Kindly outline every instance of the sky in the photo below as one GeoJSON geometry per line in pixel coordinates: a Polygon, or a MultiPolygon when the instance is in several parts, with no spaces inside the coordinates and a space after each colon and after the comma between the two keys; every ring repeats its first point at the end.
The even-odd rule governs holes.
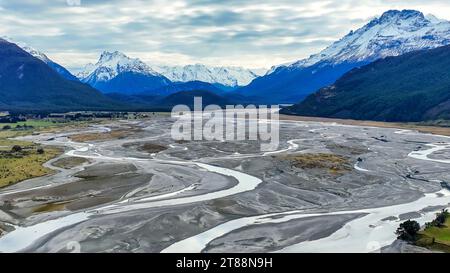
{"type": "Polygon", "coordinates": [[[446,0],[308,0],[153,0],[13,0],[0,0],[0,36],[6,36],[29,45],[45,53],[53,60],[73,71],[77,71],[89,62],[95,63],[102,52],[119,50],[132,57],[138,58],[150,64],[182,65],[200,63],[215,66],[240,66],[248,68],[268,68],[272,66],[301,59],[320,51],[349,32],[362,26],[372,19],[391,9],[415,9],[450,21],[450,3],[446,0]]]}

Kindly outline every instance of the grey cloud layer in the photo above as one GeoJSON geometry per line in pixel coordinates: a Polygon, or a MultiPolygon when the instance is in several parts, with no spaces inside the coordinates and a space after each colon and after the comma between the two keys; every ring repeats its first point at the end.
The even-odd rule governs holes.
{"type": "Polygon", "coordinates": [[[155,1],[131,0],[127,1],[81,0],[81,6],[69,6],[66,0],[20,0],[16,1],[0,0],[0,23],[2,27],[0,35],[10,36],[17,40],[25,42],[47,53],[54,59],[71,68],[77,67],[89,60],[94,62],[95,56],[104,50],[120,50],[150,62],[179,64],[191,62],[203,62],[208,64],[229,65],[241,65],[251,67],[269,66],[282,62],[295,60],[318,51],[349,31],[364,24],[368,20],[390,8],[419,8],[441,15],[449,10],[445,1],[431,0],[425,6],[422,1],[353,0],[293,1],[274,0],[270,1],[215,0],[155,1]]]}

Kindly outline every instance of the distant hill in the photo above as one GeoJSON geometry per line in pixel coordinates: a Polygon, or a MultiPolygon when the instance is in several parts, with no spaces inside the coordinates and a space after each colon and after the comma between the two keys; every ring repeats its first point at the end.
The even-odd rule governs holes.
{"type": "Polygon", "coordinates": [[[167,86],[162,87],[158,89],[146,92],[143,92],[143,94],[150,94],[160,96],[166,96],[177,93],[182,91],[186,91],[201,90],[209,91],[216,94],[220,94],[226,92],[212,84],[204,82],[198,81],[189,81],[189,82],[182,83],[184,82],[173,83],[167,86]]]}
{"type": "Polygon", "coordinates": [[[235,104],[232,101],[224,97],[209,91],[205,90],[191,90],[189,91],[182,91],[168,96],[163,98],[160,98],[154,101],[153,104],[155,107],[164,108],[168,109],[180,104],[186,105],[193,109],[194,105],[194,97],[202,97],[202,103],[203,107],[214,104],[215,105],[223,106],[231,104],[235,104]]]}
{"type": "Polygon", "coordinates": [[[34,57],[16,45],[0,38],[0,108],[3,110],[49,110],[53,111],[62,110],[79,110],[110,109],[123,107],[123,105],[104,96],[101,93],[87,85],[76,81],[72,81],[64,78],[42,61],[34,57]]]}
{"type": "Polygon", "coordinates": [[[386,121],[418,121],[438,119],[450,119],[450,45],[438,48],[408,53],[397,57],[388,57],[347,73],[334,84],[311,95],[302,102],[298,104],[283,110],[282,113],[310,116],[386,121]]]}

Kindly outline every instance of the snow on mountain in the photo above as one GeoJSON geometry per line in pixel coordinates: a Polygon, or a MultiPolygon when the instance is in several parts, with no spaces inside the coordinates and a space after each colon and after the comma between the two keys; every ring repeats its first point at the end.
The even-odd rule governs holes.
{"type": "Polygon", "coordinates": [[[76,77],[70,73],[67,69],[60,65],[54,62],[43,53],[26,44],[21,42],[17,42],[12,39],[8,37],[3,37],[3,39],[11,43],[15,44],[34,57],[44,62],[62,76],[67,79],[71,80],[78,81],[77,77],[76,77]]]}
{"type": "Polygon", "coordinates": [[[45,54],[31,47],[24,43],[15,41],[12,38],[8,37],[0,37],[3,39],[11,43],[13,43],[20,47],[21,48],[34,57],[39,59],[44,62],[47,63],[51,61],[45,54]]]}
{"type": "MultiPolygon", "coordinates": [[[[353,31],[318,54],[313,55],[306,59],[287,65],[291,67],[307,67],[323,61],[334,64],[348,62],[371,61],[389,56],[397,56],[409,52],[422,49],[430,49],[450,44],[450,22],[439,19],[432,15],[425,16],[421,12],[413,10],[391,10],[386,12],[380,17],[374,19],[360,29],[353,31]]],[[[272,68],[272,72],[276,69],[272,68]]]]}
{"type": "Polygon", "coordinates": [[[140,60],[136,58],[131,58],[122,53],[117,51],[113,52],[108,52],[106,51],[101,54],[100,58],[96,64],[88,64],[83,71],[77,74],[78,78],[85,82],[88,82],[92,80],[105,82],[110,80],[122,73],[129,72],[140,74],[148,76],[162,76],[155,71],[149,66],[140,60]]]}
{"type": "Polygon", "coordinates": [[[81,81],[90,85],[105,93],[139,94],[148,92],[171,84],[171,81],[154,70],[149,66],[137,58],[131,58],[122,53],[117,51],[113,52],[104,51],[101,55],[97,63],[95,64],[88,64],[82,72],[77,75],[81,81]]]}
{"type": "Polygon", "coordinates": [[[253,80],[263,74],[260,69],[254,71],[240,67],[211,67],[200,64],[194,64],[196,65],[176,66],[154,66],[154,69],[174,82],[179,82],[200,81],[214,84],[218,84],[230,87],[244,86],[249,84],[253,80]]]}
{"type": "Polygon", "coordinates": [[[264,103],[295,103],[303,99],[310,94],[324,87],[332,84],[350,70],[366,65],[376,60],[391,56],[397,56],[413,51],[424,49],[432,49],[450,44],[450,22],[442,20],[430,15],[424,16],[422,12],[411,10],[389,10],[379,17],[374,19],[359,29],[351,32],[319,53],[302,60],[273,67],[269,70],[267,74],[254,80],[250,85],[236,90],[242,95],[264,103]]]}
{"type": "Polygon", "coordinates": [[[112,79],[121,73],[126,72],[132,72],[140,74],[158,76],[162,75],[173,82],[183,82],[200,81],[213,84],[217,84],[229,87],[233,87],[244,86],[250,83],[251,81],[264,73],[261,69],[254,71],[239,67],[211,67],[200,64],[181,66],[155,65],[150,66],[138,59],[133,59],[120,52],[104,52],[96,64],[88,64],[83,71],[77,74],[78,78],[85,82],[101,81],[105,82],[112,79]]]}

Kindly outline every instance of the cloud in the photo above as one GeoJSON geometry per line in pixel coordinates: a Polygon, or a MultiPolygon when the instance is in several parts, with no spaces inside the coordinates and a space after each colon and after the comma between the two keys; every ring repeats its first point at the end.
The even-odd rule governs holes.
{"type": "Polygon", "coordinates": [[[430,0],[426,2],[415,0],[402,1],[398,0],[323,0],[317,1],[295,0],[275,0],[262,2],[254,0],[156,0],[152,1],[136,0],[121,1],[117,0],[18,0],[14,1],[0,0],[1,24],[0,36],[8,36],[28,44],[46,53],[53,59],[71,69],[78,68],[88,61],[95,62],[98,55],[104,50],[119,50],[150,63],[182,64],[193,63],[204,63],[212,65],[239,65],[247,67],[269,67],[276,64],[296,60],[318,52],[335,40],[366,23],[367,21],[389,9],[418,9],[427,14],[431,13],[442,18],[450,19],[450,6],[443,0],[430,0]]]}

